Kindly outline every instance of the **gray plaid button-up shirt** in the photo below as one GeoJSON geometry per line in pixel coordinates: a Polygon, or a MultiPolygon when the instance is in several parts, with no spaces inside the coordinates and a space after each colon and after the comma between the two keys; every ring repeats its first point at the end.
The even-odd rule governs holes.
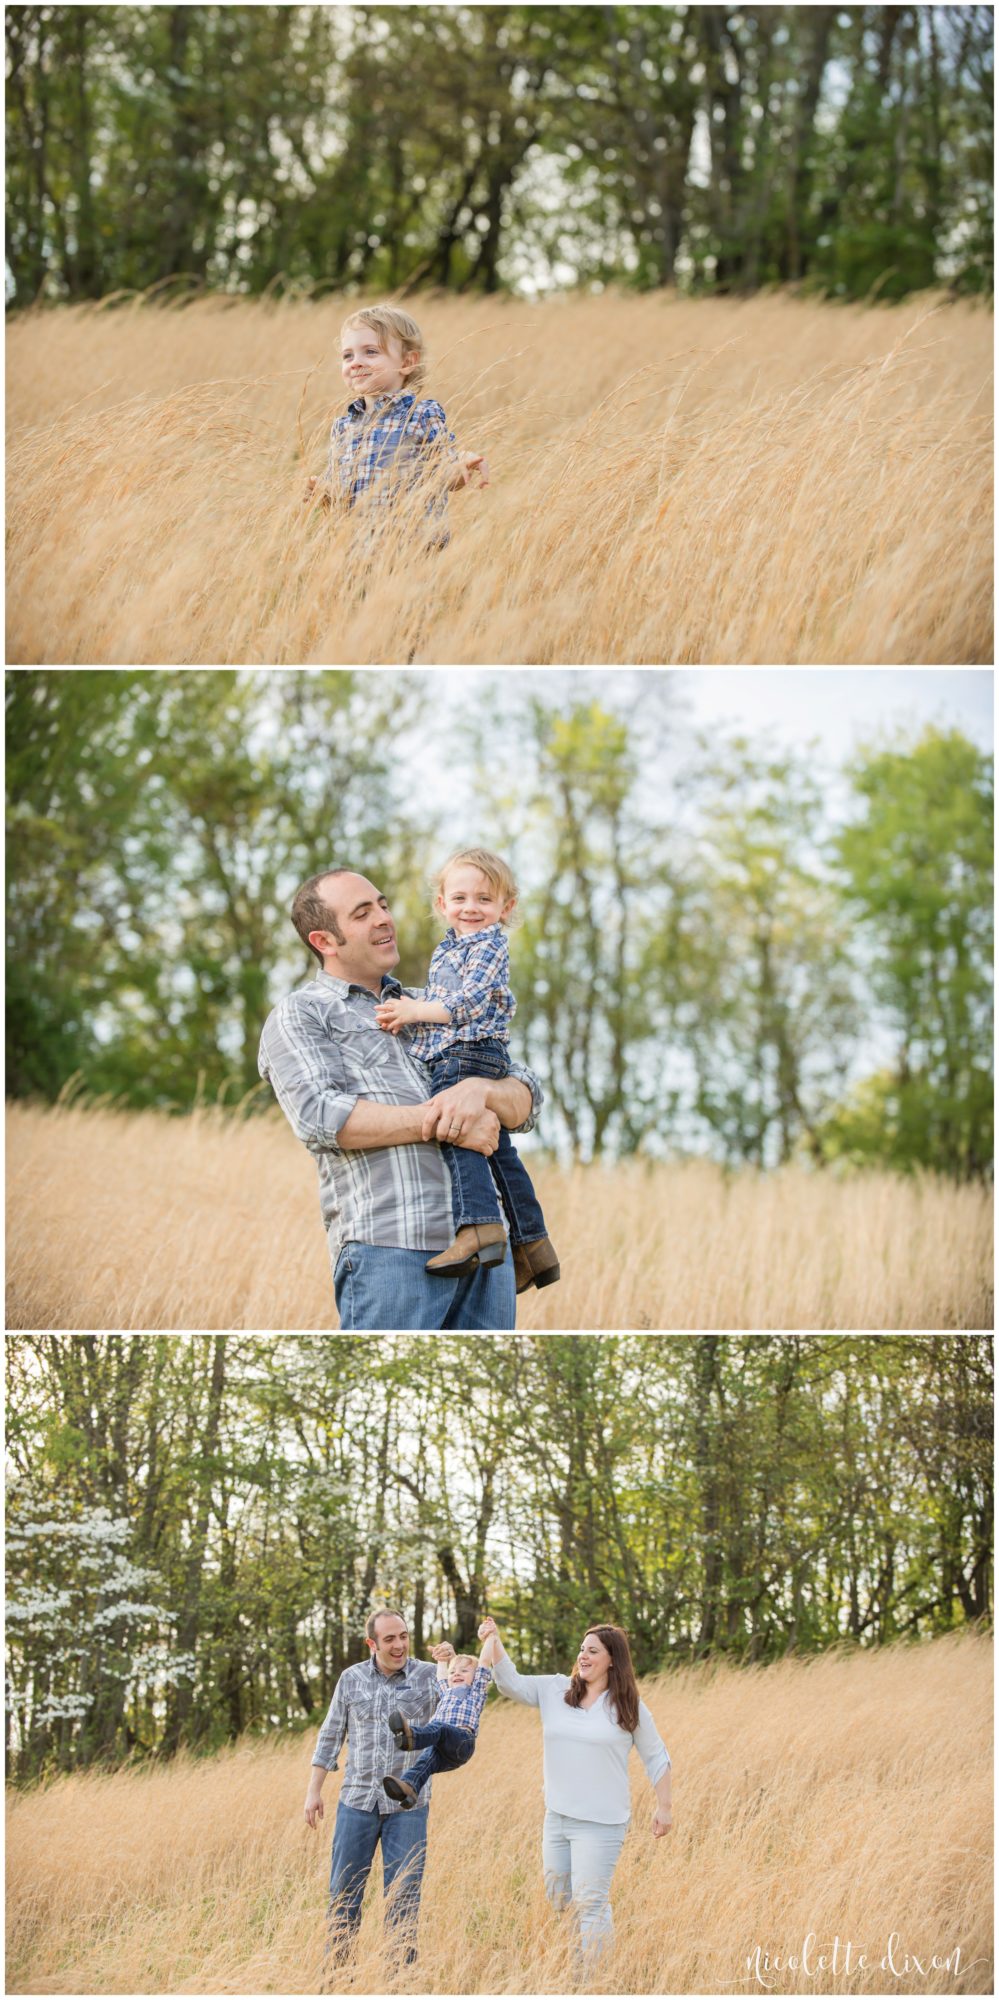
{"type": "MultiPolygon", "coordinates": [[[[348,1757],[340,1794],[341,1802],[356,1809],[389,1813],[402,1808],[386,1794],[382,1781],[386,1775],[401,1776],[413,1756],[397,1749],[388,1724],[388,1715],[398,1707],[413,1724],[421,1725],[431,1720],[446,1683],[438,1678],[436,1664],[410,1659],[396,1673],[384,1675],[373,1658],[343,1670],[319,1735],[312,1763],[328,1770],[336,1769],[339,1752],[349,1728],[348,1757]]],[[[421,1804],[430,1800],[430,1780],[421,1790],[421,1804]]]]}
{"type": "MultiPolygon", "coordinates": [[[[430,1086],[427,1070],[406,1048],[404,1037],[381,1032],[375,1020],[376,996],[366,988],[345,982],[324,971],[280,1001],[269,1015],[261,1038],[258,1061],[260,1076],[269,1080],[294,1132],[317,1158],[322,1216],[334,1265],[345,1242],[439,1252],[453,1237],[450,1175],[437,1142],[419,1142],[364,1149],[341,1149],[336,1136],[360,1097],[380,1103],[413,1106],[427,1101],[430,1086]]],[[[539,1083],[530,1071],[511,1061],[509,1076],[528,1085],[533,1108],[521,1131],[532,1129],[543,1098],[539,1083]]]]}

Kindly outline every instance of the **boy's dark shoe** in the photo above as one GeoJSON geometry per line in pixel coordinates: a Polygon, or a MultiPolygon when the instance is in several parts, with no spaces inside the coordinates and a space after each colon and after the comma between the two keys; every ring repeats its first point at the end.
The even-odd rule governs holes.
{"type": "Polygon", "coordinates": [[[403,1780],[388,1776],[383,1779],[383,1787],[391,1798],[399,1802],[404,1810],[412,1809],[418,1802],[418,1795],[415,1789],[403,1780]]]}
{"type": "Polygon", "coordinates": [[[389,1713],[388,1724],[398,1747],[411,1753],[415,1747],[411,1724],[403,1713],[398,1709],[389,1713]]]}
{"type": "Polygon", "coordinates": [[[534,1285],[540,1288],[558,1281],[560,1277],[559,1259],[549,1238],[545,1236],[526,1244],[516,1245],[512,1248],[517,1294],[521,1293],[534,1285]]]}
{"type": "Polygon", "coordinates": [[[445,1276],[466,1275],[481,1267],[497,1265],[503,1261],[506,1253],[506,1237],[502,1223],[483,1225],[469,1225],[458,1230],[454,1239],[447,1249],[427,1262],[424,1268],[428,1273],[445,1276]]]}

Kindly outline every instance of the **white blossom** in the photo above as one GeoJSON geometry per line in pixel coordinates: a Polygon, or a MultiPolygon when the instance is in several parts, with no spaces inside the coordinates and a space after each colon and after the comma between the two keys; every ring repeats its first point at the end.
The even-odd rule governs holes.
{"type": "Polygon", "coordinates": [[[5,1612],[7,1623],[22,1623],[30,1625],[38,1622],[42,1623],[57,1616],[62,1611],[68,1609],[73,1601],[70,1591],[48,1592],[28,1589],[20,1598],[7,1600],[5,1612]]]}
{"type": "Polygon", "coordinates": [[[93,1697],[70,1692],[47,1695],[33,1712],[32,1721],[44,1724],[59,1720],[84,1720],[93,1707],[93,1697]]]}

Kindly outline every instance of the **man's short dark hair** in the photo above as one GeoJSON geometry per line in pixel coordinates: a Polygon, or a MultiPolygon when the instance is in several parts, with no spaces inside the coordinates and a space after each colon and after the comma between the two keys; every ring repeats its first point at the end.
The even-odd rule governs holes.
{"type": "Polygon", "coordinates": [[[376,1623],[381,1617],[388,1616],[398,1617],[405,1624],[401,1614],[387,1606],[380,1606],[371,1612],[366,1622],[365,1633],[368,1640],[377,1640],[376,1623]]]}
{"type": "Polygon", "coordinates": [[[330,932],[339,945],[345,942],[334,912],[319,893],[319,886],[329,878],[347,873],[358,873],[352,867],[330,867],[312,877],[296,891],[291,910],[291,920],[300,937],[323,967],[323,954],[309,942],[309,931],[320,929],[330,932]]]}

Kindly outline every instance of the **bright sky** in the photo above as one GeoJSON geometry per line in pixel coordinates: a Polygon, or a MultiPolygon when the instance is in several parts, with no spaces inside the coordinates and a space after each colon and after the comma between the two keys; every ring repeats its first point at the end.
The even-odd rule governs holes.
{"type": "Polygon", "coordinates": [[[678,672],[674,678],[697,726],[744,727],[749,733],[773,729],[788,743],[804,744],[818,738],[827,757],[837,762],[849,755],[856,743],[902,725],[907,728],[938,724],[958,727],[984,750],[993,746],[993,670],[902,669],[820,670],[791,667],[783,670],[711,669],[678,672]]]}
{"type": "Polygon", "coordinates": [[[811,669],[791,667],[784,669],[438,669],[411,669],[425,689],[426,724],[413,770],[415,785],[438,805],[446,798],[456,828],[467,814],[474,781],[454,753],[461,717],[486,690],[543,694],[551,699],[598,699],[612,704],[616,692],[630,704],[645,693],[667,693],[665,709],[649,698],[650,740],[644,778],[661,795],[693,753],[693,732],[703,730],[775,740],[779,748],[816,746],[818,761],[831,773],[859,746],[901,733],[914,736],[930,725],[959,728],[984,751],[993,749],[993,671],[989,669],[811,669]],[[458,726],[441,731],[442,715],[458,726]]]}

